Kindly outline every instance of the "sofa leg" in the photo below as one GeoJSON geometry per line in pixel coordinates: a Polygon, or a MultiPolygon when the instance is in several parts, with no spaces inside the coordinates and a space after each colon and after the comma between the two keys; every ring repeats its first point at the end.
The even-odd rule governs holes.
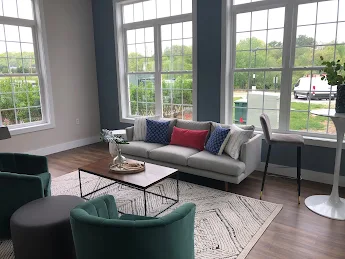
{"type": "Polygon", "coordinates": [[[228,182],[224,182],[225,186],[225,191],[228,192],[229,190],[229,183],[228,182]]]}

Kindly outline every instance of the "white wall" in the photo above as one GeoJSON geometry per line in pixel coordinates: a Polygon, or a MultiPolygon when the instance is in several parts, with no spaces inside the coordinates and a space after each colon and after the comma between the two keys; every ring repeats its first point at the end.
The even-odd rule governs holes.
{"type": "Polygon", "coordinates": [[[98,98],[94,43],[92,12],[91,0],[44,0],[43,3],[47,34],[48,52],[50,63],[55,120],[56,127],[52,129],[14,136],[8,140],[2,140],[0,143],[0,152],[27,152],[39,150],[43,151],[52,150],[52,148],[46,148],[58,145],[61,149],[68,141],[71,148],[76,143],[83,144],[85,140],[99,135],[100,125],[98,98]],[[76,125],[76,118],[80,118],[80,124],[76,125]]]}

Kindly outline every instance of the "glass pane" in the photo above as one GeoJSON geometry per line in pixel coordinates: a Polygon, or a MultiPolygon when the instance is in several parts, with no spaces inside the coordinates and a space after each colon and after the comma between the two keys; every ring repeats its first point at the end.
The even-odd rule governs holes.
{"type": "Polygon", "coordinates": [[[133,16],[134,12],[133,8],[133,4],[129,4],[131,5],[125,5],[123,8],[123,14],[124,24],[128,23],[132,23],[134,20],[133,16]]]}
{"type": "Polygon", "coordinates": [[[191,39],[183,39],[183,54],[186,55],[192,55],[192,48],[193,40],[191,39]]]}
{"type": "Polygon", "coordinates": [[[137,3],[135,3],[134,6],[134,22],[144,21],[143,20],[143,3],[141,2],[137,3]]]}
{"type": "Polygon", "coordinates": [[[316,66],[320,66],[322,65],[322,61],[320,58],[320,56],[323,56],[325,60],[332,61],[334,60],[335,47],[333,45],[331,46],[326,46],[316,47],[314,55],[314,65],[316,66]]]}
{"type": "Polygon", "coordinates": [[[147,57],[151,57],[154,56],[154,43],[146,43],[145,46],[146,52],[145,56],[147,57]]]}
{"type": "Polygon", "coordinates": [[[298,6],[298,20],[297,25],[315,24],[316,22],[316,17],[317,3],[311,3],[309,4],[303,4],[298,6]],[[306,15],[307,14],[309,15],[306,15]]]}
{"type": "Polygon", "coordinates": [[[167,17],[170,16],[170,0],[158,0],[160,1],[156,1],[157,7],[157,18],[167,17]]]}
{"type": "Polygon", "coordinates": [[[182,40],[172,40],[172,54],[175,55],[181,55],[183,54],[182,49],[182,40]]]}
{"type": "Polygon", "coordinates": [[[136,39],[135,37],[136,43],[141,43],[145,42],[145,31],[142,27],[142,29],[137,29],[135,30],[136,34],[136,39]]]}
{"type": "Polygon", "coordinates": [[[18,26],[8,25],[4,25],[5,29],[6,42],[7,41],[14,41],[19,42],[19,33],[18,26]]]}
{"type": "Polygon", "coordinates": [[[16,108],[28,107],[28,102],[27,93],[25,92],[20,92],[22,93],[18,93],[14,94],[15,102],[15,104],[16,108]]]}
{"type": "Polygon", "coordinates": [[[14,105],[13,98],[12,94],[0,94],[0,109],[9,109],[14,108],[14,105]]]}
{"type": "Polygon", "coordinates": [[[341,21],[345,21],[345,12],[341,11],[340,10],[345,10],[345,0],[340,0],[339,2],[339,12],[338,16],[339,14],[338,20],[341,21]]]}
{"type": "Polygon", "coordinates": [[[40,98],[40,93],[38,92],[28,92],[29,100],[29,105],[32,106],[39,106],[41,105],[40,98]]]}
{"type": "Polygon", "coordinates": [[[41,108],[30,108],[31,122],[40,121],[42,121],[42,113],[41,108]]]}
{"type": "Polygon", "coordinates": [[[285,17],[285,9],[284,7],[282,8],[271,9],[269,10],[268,23],[268,28],[282,28],[284,27],[285,17]]]}
{"type": "Polygon", "coordinates": [[[136,52],[138,57],[144,57],[145,55],[145,44],[143,43],[139,44],[134,45],[136,46],[136,52]]]}
{"type": "Polygon", "coordinates": [[[234,5],[238,5],[242,4],[249,3],[252,1],[250,0],[234,0],[233,4],[234,2],[234,5]]]}
{"type": "Polygon", "coordinates": [[[267,67],[282,67],[282,55],[283,57],[282,49],[269,49],[267,53],[267,67]]]}
{"type": "Polygon", "coordinates": [[[237,32],[250,31],[251,27],[251,13],[240,13],[242,14],[237,14],[236,17],[237,21],[236,22],[236,30],[237,32]]]}
{"type": "Polygon", "coordinates": [[[267,30],[262,30],[264,31],[256,31],[252,32],[251,40],[252,44],[252,49],[259,47],[266,48],[267,30]]]}
{"type": "MultiPolygon", "coordinates": [[[[304,112],[296,110],[292,110],[290,113],[290,130],[297,131],[307,131],[308,112],[304,112]]],[[[293,103],[292,105],[292,109],[294,109],[293,107],[293,103]]]]}
{"type": "Polygon", "coordinates": [[[161,36],[162,40],[170,40],[171,38],[171,24],[166,24],[168,25],[162,25],[161,28],[161,36]]]}
{"type": "Polygon", "coordinates": [[[183,111],[182,109],[183,115],[182,119],[185,120],[193,120],[193,107],[191,106],[183,106],[183,111]]]}
{"type": "Polygon", "coordinates": [[[127,44],[131,44],[135,43],[135,30],[128,30],[127,33],[127,44]]]}
{"type": "Polygon", "coordinates": [[[332,23],[330,24],[323,24],[317,25],[316,32],[316,44],[320,45],[323,44],[331,44],[335,42],[336,38],[336,23],[332,23]]]}
{"type": "Polygon", "coordinates": [[[17,6],[16,1],[12,0],[2,0],[4,12],[4,16],[12,17],[17,18],[18,18],[17,6]]]}
{"type": "Polygon", "coordinates": [[[336,48],[336,60],[340,60],[339,59],[343,61],[344,59],[345,61],[345,45],[337,45],[336,48]]]}
{"type": "Polygon", "coordinates": [[[0,93],[12,93],[12,89],[11,78],[1,77],[0,80],[0,93]]]}
{"type": "Polygon", "coordinates": [[[171,0],[171,16],[178,15],[180,15],[182,13],[182,9],[181,0],[171,0]]]}
{"type": "Polygon", "coordinates": [[[337,21],[338,7],[338,0],[332,0],[334,1],[330,1],[320,2],[318,4],[318,8],[317,21],[318,23],[335,22],[337,21]]]}
{"type": "Polygon", "coordinates": [[[18,10],[19,18],[33,20],[34,18],[33,13],[32,0],[17,0],[18,8],[18,10]]]}
{"type": "Polygon", "coordinates": [[[268,12],[267,10],[264,10],[260,11],[252,12],[252,30],[268,29],[267,28],[267,18],[268,12]]]}
{"type": "Polygon", "coordinates": [[[17,122],[18,124],[29,123],[30,121],[29,111],[26,107],[26,109],[18,109],[16,110],[17,118],[17,122]]]}
{"type": "Polygon", "coordinates": [[[156,17],[156,5],[154,0],[150,0],[152,1],[145,1],[143,2],[144,14],[144,20],[148,20],[155,19],[156,17]]]}
{"type": "Polygon", "coordinates": [[[341,22],[343,23],[339,23],[338,26],[337,41],[338,45],[340,43],[345,43],[345,22],[341,22]]]}
{"type": "Polygon", "coordinates": [[[253,52],[251,56],[251,68],[255,68],[266,67],[266,50],[255,49],[251,51],[253,52]]]}
{"type": "Polygon", "coordinates": [[[32,33],[32,29],[29,27],[19,27],[20,37],[21,42],[32,43],[33,43],[32,33]]]}
{"type": "Polygon", "coordinates": [[[171,53],[171,41],[162,41],[162,55],[165,56],[169,56],[171,53]]]}
{"type": "Polygon", "coordinates": [[[22,57],[25,58],[30,58],[34,59],[35,57],[34,52],[34,48],[33,44],[27,43],[21,43],[22,57]]]}
{"type": "Polygon", "coordinates": [[[145,28],[145,42],[154,42],[154,31],[153,27],[148,27],[150,28],[145,28]]]}
{"type": "Polygon", "coordinates": [[[182,23],[174,23],[176,24],[172,24],[172,39],[181,39],[182,37],[182,23]]]}
{"type": "Polygon", "coordinates": [[[309,46],[313,46],[314,44],[315,29],[315,25],[310,25],[312,26],[302,26],[297,28],[297,32],[296,45],[298,47],[309,46]]]}
{"type": "Polygon", "coordinates": [[[13,110],[3,110],[5,111],[1,111],[2,123],[6,126],[16,124],[15,113],[15,111],[13,110]]]}
{"type": "Polygon", "coordinates": [[[308,66],[312,66],[313,62],[313,48],[311,47],[299,47],[301,48],[296,48],[295,59],[295,66],[297,67],[308,66]]]}
{"type": "Polygon", "coordinates": [[[283,29],[277,29],[273,30],[268,30],[268,34],[267,38],[268,48],[281,48],[283,47],[283,43],[284,31],[283,29]]]}
{"type": "Polygon", "coordinates": [[[192,22],[184,22],[183,25],[183,38],[192,38],[193,36],[193,29],[192,22]]]}
{"type": "MultiPolygon", "coordinates": [[[[8,59],[6,58],[0,58],[0,73],[9,73],[8,59]]],[[[6,55],[0,54],[1,57],[4,56],[6,55]]],[[[0,91],[1,93],[1,89],[0,91]]]]}
{"type": "Polygon", "coordinates": [[[192,13],[192,0],[182,0],[182,14],[192,13]]]}
{"type": "Polygon", "coordinates": [[[237,51],[236,54],[236,68],[249,68],[250,66],[250,59],[251,51],[237,51]]]}

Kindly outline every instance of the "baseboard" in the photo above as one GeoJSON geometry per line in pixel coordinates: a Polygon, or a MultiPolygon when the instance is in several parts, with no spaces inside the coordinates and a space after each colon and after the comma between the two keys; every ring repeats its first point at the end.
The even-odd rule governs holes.
{"type": "Polygon", "coordinates": [[[32,150],[28,152],[25,153],[27,153],[35,155],[39,155],[44,156],[60,152],[79,147],[96,143],[100,142],[100,137],[98,136],[93,136],[95,137],[91,137],[77,140],[69,142],[59,144],[35,150],[32,150]]]}
{"type": "MultiPolygon", "coordinates": [[[[332,185],[333,183],[333,174],[329,174],[315,171],[302,169],[301,171],[302,177],[303,179],[316,182],[328,184],[332,185]]],[[[296,177],[296,168],[290,167],[274,164],[270,164],[269,163],[267,172],[271,173],[284,176],[292,177],[296,177]]],[[[339,186],[344,187],[345,187],[345,176],[340,176],[339,182],[339,186]]],[[[262,161],[257,169],[259,171],[264,171],[265,163],[263,162],[262,161]]]]}

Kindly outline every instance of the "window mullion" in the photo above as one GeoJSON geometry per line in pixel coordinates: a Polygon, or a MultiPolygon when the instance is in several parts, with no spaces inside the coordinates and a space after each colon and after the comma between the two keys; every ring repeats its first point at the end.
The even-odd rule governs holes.
{"type": "Polygon", "coordinates": [[[284,38],[283,55],[283,66],[281,84],[281,97],[280,106],[279,129],[281,131],[288,131],[289,129],[290,118],[291,96],[292,74],[292,69],[294,61],[295,51],[295,38],[297,27],[296,28],[297,20],[297,12],[296,7],[293,3],[289,3],[286,7],[285,12],[284,38]]]}
{"type": "Polygon", "coordinates": [[[161,29],[160,25],[155,25],[154,28],[154,35],[155,63],[155,114],[160,117],[162,117],[162,100],[161,81],[161,70],[162,70],[161,66],[162,62],[162,58],[161,39],[161,29]]]}

